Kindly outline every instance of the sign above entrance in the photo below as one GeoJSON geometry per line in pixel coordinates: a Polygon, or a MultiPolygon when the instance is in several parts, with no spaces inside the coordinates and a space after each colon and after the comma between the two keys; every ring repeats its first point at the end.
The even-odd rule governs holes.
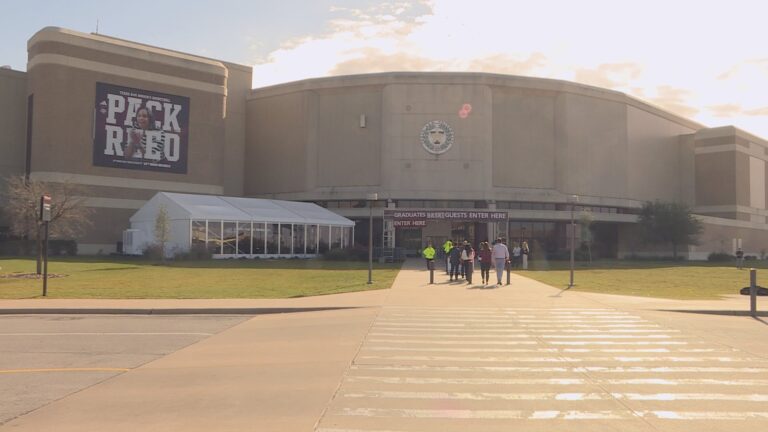
{"type": "Polygon", "coordinates": [[[439,120],[432,120],[423,126],[420,136],[421,142],[424,149],[431,154],[438,155],[445,153],[450,149],[454,141],[454,133],[452,129],[445,121],[439,120]]]}
{"type": "MultiPolygon", "coordinates": [[[[419,211],[397,210],[384,210],[384,219],[393,219],[396,227],[399,221],[416,221],[439,220],[474,222],[507,221],[507,212],[497,211],[419,211]]],[[[415,224],[409,225],[399,225],[402,226],[420,226],[415,224]]]]}

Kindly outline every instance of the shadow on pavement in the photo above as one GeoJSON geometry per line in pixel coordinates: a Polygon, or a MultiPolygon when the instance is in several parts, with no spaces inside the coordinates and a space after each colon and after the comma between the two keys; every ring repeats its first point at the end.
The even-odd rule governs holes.
{"type": "MultiPolygon", "coordinates": [[[[751,317],[751,313],[748,311],[724,310],[680,310],[662,309],[658,309],[658,311],[668,312],[687,313],[704,314],[715,315],[734,316],[738,316],[751,317]]],[[[754,319],[764,324],[768,325],[767,321],[760,318],[761,317],[768,317],[768,311],[757,311],[756,314],[757,315],[754,319]]]]}

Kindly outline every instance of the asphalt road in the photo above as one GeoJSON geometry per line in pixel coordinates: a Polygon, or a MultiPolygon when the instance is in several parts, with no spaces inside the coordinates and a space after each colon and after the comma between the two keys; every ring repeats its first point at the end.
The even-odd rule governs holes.
{"type": "Polygon", "coordinates": [[[30,315],[26,316],[0,316],[0,425],[26,413],[198,342],[249,319],[245,316],[159,316],[30,315]]]}

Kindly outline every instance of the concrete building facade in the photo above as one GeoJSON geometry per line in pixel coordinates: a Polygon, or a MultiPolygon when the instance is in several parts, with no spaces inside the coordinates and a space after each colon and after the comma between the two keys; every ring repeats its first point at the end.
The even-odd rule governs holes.
{"type": "Polygon", "coordinates": [[[0,175],[23,174],[48,182],[72,181],[89,187],[88,205],[96,209],[93,228],[79,240],[81,253],[114,252],[131,215],[158,191],[239,196],[315,202],[358,222],[356,242],[367,245],[369,193],[379,194],[373,210],[376,245],[416,250],[429,240],[440,243],[448,238],[476,242],[504,235],[512,241],[527,240],[550,254],[564,248],[573,204],[576,218],[590,220],[602,255],[665,254],[667,250],[644,246],[632,233],[642,203],[655,200],[680,202],[690,206],[706,225],[700,244],[682,252],[690,258],[703,259],[711,252],[732,253],[737,246],[756,256],[768,245],[766,169],[768,141],[732,127],[709,128],[619,92],[564,81],[480,73],[385,73],[312,79],[251,90],[251,68],[103,36],[47,27],[30,38],[28,72],[0,70],[0,123],[7,132],[0,139],[0,175]],[[136,129],[128,124],[141,106],[166,107],[162,125],[165,156],[159,163],[128,161],[118,145],[99,148],[102,125],[113,138],[136,129]],[[174,104],[189,116],[175,124],[176,112],[162,104],[174,104]],[[103,120],[116,111],[126,119],[105,126],[103,120]],[[174,147],[177,143],[187,165],[181,165],[174,147]],[[98,100],[98,91],[107,91],[107,102],[98,100]],[[115,157],[103,164],[101,152],[115,157]]]}

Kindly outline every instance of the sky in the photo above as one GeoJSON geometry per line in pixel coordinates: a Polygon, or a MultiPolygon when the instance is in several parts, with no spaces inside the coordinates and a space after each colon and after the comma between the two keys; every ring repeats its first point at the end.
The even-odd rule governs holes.
{"type": "Polygon", "coordinates": [[[761,0],[525,0],[434,0],[412,1],[337,0],[155,0],[151,2],[30,0],[18,3],[0,0],[0,64],[26,71],[26,42],[35,32],[46,26],[56,26],[87,33],[96,32],[111,36],[198,55],[253,66],[254,88],[315,77],[390,71],[462,71],[498,73],[565,80],[619,91],[710,127],[732,125],[768,140],[768,2],[761,0]]]}

